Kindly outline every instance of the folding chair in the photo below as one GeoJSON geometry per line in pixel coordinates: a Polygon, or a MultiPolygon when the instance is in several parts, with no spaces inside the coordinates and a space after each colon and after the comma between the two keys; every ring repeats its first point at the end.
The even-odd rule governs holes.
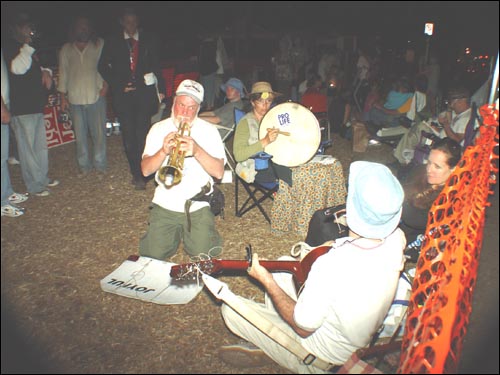
{"type": "Polygon", "coordinates": [[[235,216],[240,217],[255,207],[257,207],[267,221],[270,223],[271,221],[268,215],[261,204],[268,199],[274,200],[273,194],[278,191],[279,185],[277,182],[267,183],[248,183],[241,178],[238,174],[236,174],[235,185],[235,216]],[[248,194],[248,197],[243,204],[239,208],[239,184],[241,184],[248,194]]]}
{"type": "Polygon", "coordinates": [[[425,114],[427,106],[426,101],[427,100],[425,95],[416,91],[412,98],[412,102],[410,106],[413,110],[413,117],[409,117],[409,112],[401,116],[399,120],[400,125],[395,127],[378,127],[373,124],[367,124],[367,128],[373,139],[380,142],[388,145],[394,148],[396,147],[400,140],[409,130],[415,123],[420,121],[420,119],[427,118],[425,114]],[[419,95],[420,99],[418,101],[419,95]]]}
{"type": "Polygon", "coordinates": [[[307,108],[314,114],[318,121],[320,126],[321,134],[321,138],[324,142],[331,139],[330,126],[328,114],[328,96],[314,92],[313,93],[307,92],[303,96],[300,103],[307,108]]]}
{"type": "Polygon", "coordinates": [[[241,119],[246,113],[246,112],[235,107],[233,115],[234,115],[234,122],[231,128],[226,127],[219,125],[215,125],[219,130],[223,143],[224,141],[224,146],[229,166],[233,173],[235,172],[233,166],[231,162],[235,165],[237,165],[232,155],[227,146],[227,141],[231,136],[234,132],[238,123],[241,119]]]}
{"type": "Polygon", "coordinates": [[[225,151],[227,159],[227,163],[232,172],[234,172],[234,168],[232,164],[233,163],[235,163],[234,159],[227,146],[227,142],[230,137],[234,133],[236,125],[234,122],[230,128],[221,125],[215,124],[214,126],[218,129],[220,134],[221,134],[221,138],[224,144],[225,151]]]}
{"type": "MultiPolygon", "coordinates": [[[[244,180],[235,172],[236,177],[235,182],[235,215],[239,218],[256,206],[270,224],[270,218],[262,206],[262,203],[268,199],[274,200],[273,195],[279,188],[279,183],[249,183],[244,180]],[[249,196],[239,208],[239,184],[241,184],[249,196]]],[[[246,113],[246,112],[237,108],[234,109],[235,123],[235,127],[246,113]]]]}

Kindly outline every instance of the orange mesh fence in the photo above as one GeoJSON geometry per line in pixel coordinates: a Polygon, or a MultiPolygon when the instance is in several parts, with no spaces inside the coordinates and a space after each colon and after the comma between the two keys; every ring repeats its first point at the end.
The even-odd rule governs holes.
{"type": "Polygon", "coordinates": [[[463,340],[466,333],[472,306],[472,297],[477,277],[477,270],[482,243],[485,214],[485,207],[490,204],[487,200],[498,177],[498,110],[491,106],[485,105],[480,110],[483,121],[479,136],[474,144],[465,150],[463,157],[430,210],[424,239],[417,265],[403,339],[400,362],[398,373],[457,373],[463,340]]]}

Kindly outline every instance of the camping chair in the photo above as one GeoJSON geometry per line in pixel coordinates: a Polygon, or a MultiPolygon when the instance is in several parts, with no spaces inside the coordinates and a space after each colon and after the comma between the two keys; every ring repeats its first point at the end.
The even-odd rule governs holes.
{"type": "Polygon", "coordinates": [[[412,98],[411,106],[413,113],[412,117],[409,114],[410,112],[401,115],[399,119],[400,126],[385,128],[384,127],[380,128],[375,126],[367,125],[367,128],[373,139],[382,143],[387,144],[394,148],[396,147],[400,140],[409,130],[414,124],[422,120],[427,119],[427,99],[425,94],[415,92],[412,98]]]}
{"type": "MultiPolygon", "coordinates": [[[[278,189],[279,185],[277,182],[267,183],[248,183],[235,172],[236,177],[235,182],[235,216],[240,217],[252,209],[257,207],[267,221],[270,223],[270,218],[262,206],[262,203],[268,199],[274,200],[273,195],[278,189]],[[247,193],[248,197],[240,207],[239,204],[239,185],[241,184],[247,193]]],[[[235,108],[234,110],[235,122],[235,127],[241,119],[246,113],[242,110],[235,108]]]]}
{"type": "Polygon", "coordinates": [[[234,133],[236,126],[239,121],[245,114],[245,112],[237,108],[234,108],[234,121],[231,127],[227,127],[220,125],[214,125],[219,131],[222,140],[224,144],[225,151],[227,159],[227,163],[233,173],[235,172],[234,169],[233,164],[237,164],[236,163],[231,153],[228,148],[227,143],[229,139],[234,133]]]}
{"type": "Polygon", "coordinates": [[[263,208],[262,203],[268,199],[274,200],[273,194],[278,190],[279,185],[277,182],[267,183],[248,183],[237,174],[236,173],[235,186],[235,216],[240,217],[252,209],[257,207],[267,221],[270,223],[271,221],[269,216],[263,208]],[[241,184],[249,196],[239,208],[239,184],[241,184]]]}
{"type": "Polygon", "coordinates": [[[301,100],[301,104],[307,108],[314,114],[317,119],[320,126],[321,133],[321,137],[322,141],[327,141],[331,139],[330,126],[328,112],[328,99],[326,95],[320,94],[315,92],[311,93],[307,91],[303,96],[301,100]]]}

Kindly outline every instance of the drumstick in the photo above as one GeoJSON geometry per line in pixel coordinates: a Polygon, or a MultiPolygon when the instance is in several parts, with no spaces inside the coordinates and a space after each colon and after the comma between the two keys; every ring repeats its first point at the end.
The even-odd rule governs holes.
{"type": "MultiPolygon", "coordinates": [[[[292,134],[289,132],[278,130],[278,134],[285,135],[285,136],[289,136],[292,134]]],[[[271,128],[267,128],[269,129],[267,130],[271,130],[272,129],[271,128]]],[[[272,128],[273,129],[277,129],[276,128],[272,128]]]]}

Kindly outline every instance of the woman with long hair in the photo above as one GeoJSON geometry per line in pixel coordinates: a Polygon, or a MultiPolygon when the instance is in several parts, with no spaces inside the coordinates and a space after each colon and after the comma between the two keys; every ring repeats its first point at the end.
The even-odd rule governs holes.
{"type": "Polygon", "coordinates": [[[419,246],[410,245],[416,240],[418,235],[424,233],[427,223],[428,213],[433,203],[440,193],[446,182],[461,158],[461,147],[459,143],[450,138],[444,138],[439,140],[432,145],[427,164],[419,166],[415,172],[408,178],[408,182],[403,186],[405,191],[405,200],[403,206],[403,213],[401,218],[400,227],[405,233],[408,245],[409,244],[405,253],[409,259],[415,262],[418,258],[419,246]]]}

